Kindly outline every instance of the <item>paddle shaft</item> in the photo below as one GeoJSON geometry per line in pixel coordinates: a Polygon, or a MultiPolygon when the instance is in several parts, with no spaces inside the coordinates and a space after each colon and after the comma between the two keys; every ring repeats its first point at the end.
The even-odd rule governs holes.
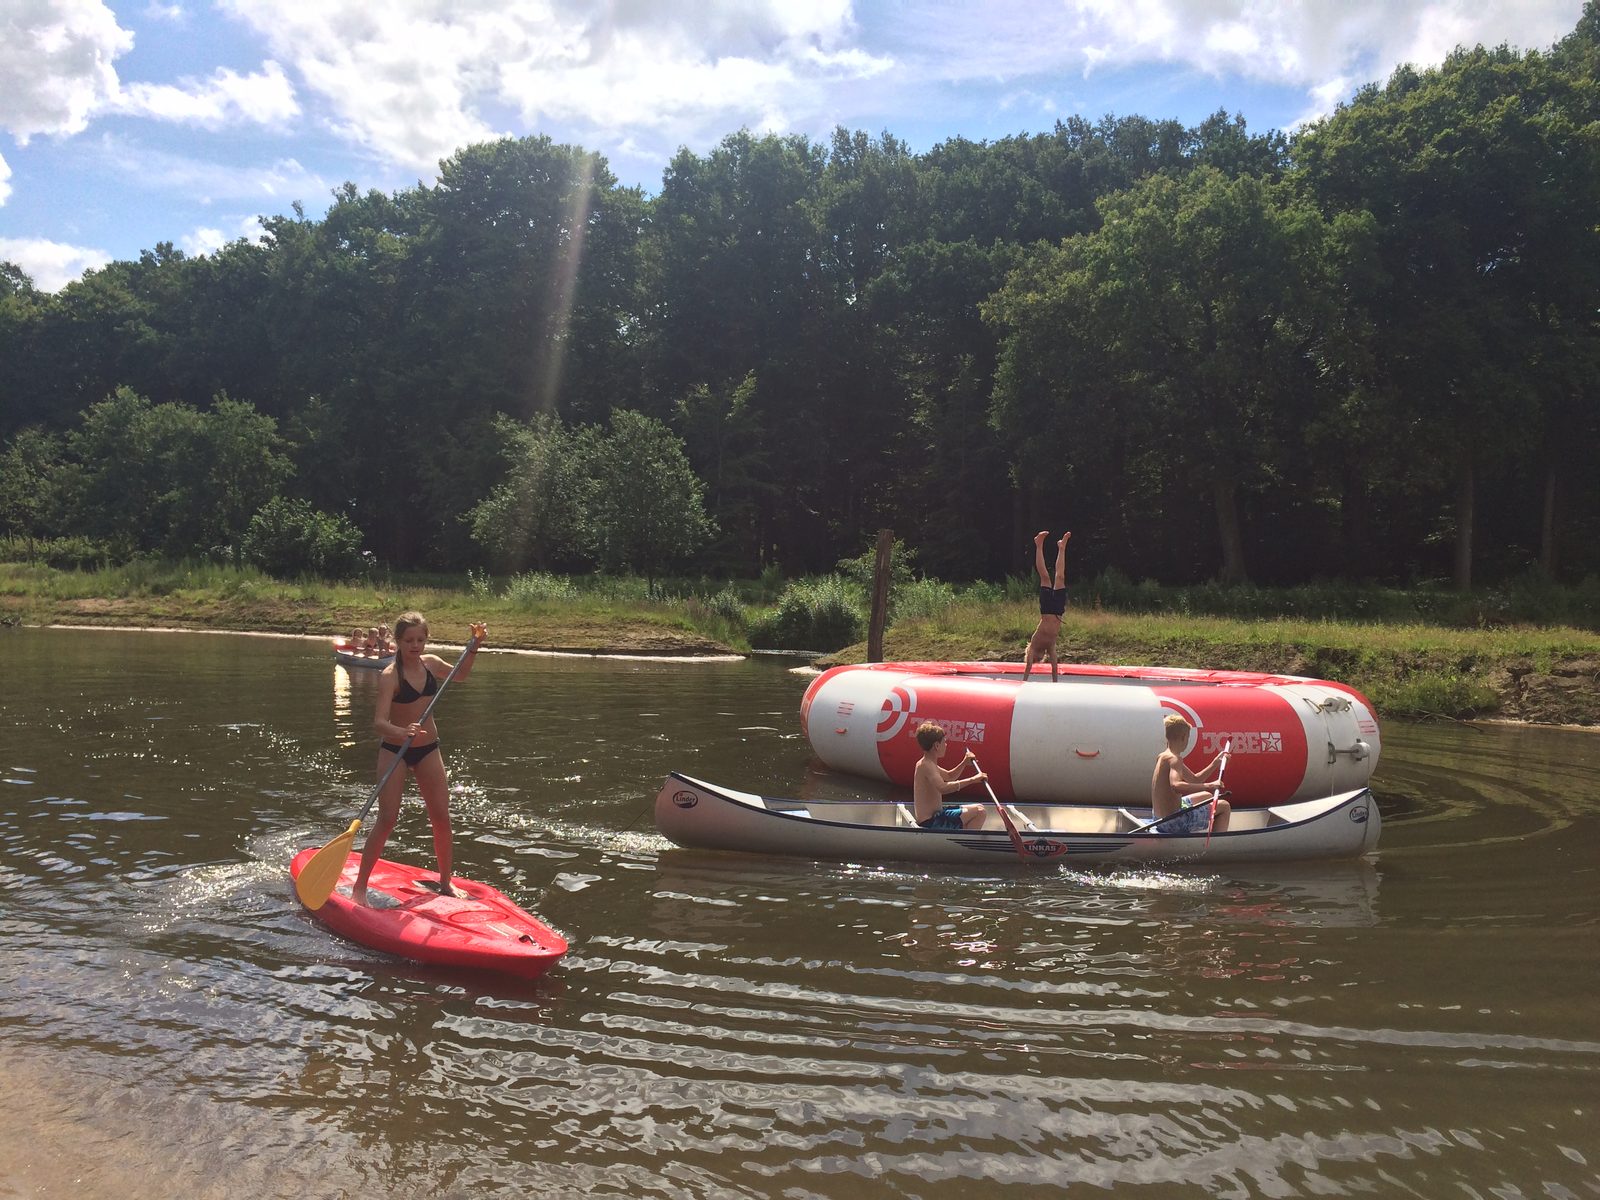
{"type": "MultiPolygon", "coordinates": [[[[409,734],[401,744],[393,759],[378,781],[356,821],[358,825],[363,823],[384,787],[403,760],[405,752],[414,740],[415,734],[409,734]]],[[[463,653],[451,668],[420,716],[414,724],[424,725],[436,704],[442,697],[446,688],[468,656],[474,652],[480,639],[474,634],[469,640],[463,653]]],[[[400,660],[397,655],[395,666],[397,674],[401,671],[400,660]]]]}
{"type": "Polygon", "coordinates": [[[1216,818],[1216,801],[1222,790],[1222,781],[1229,759],[1231,748],[1231,739],[1224,744],[1219,763],[1216,781],[1216,786],[1212,796],[1207,824],[1206,846],[1207,850],[1216,818]]]}
{"type": "MultiPolygon", "coordinates": [[[[1015,850],[1022,859],[1026,860],[1028,856],[1026,849],[1019,833],[1014,823],[998,798],[987,778],[984,778],[984,785],[1009,835],[1015,850]]],[[[981,774],[982,768],[974,755],[973,763],[981,774]]]]}

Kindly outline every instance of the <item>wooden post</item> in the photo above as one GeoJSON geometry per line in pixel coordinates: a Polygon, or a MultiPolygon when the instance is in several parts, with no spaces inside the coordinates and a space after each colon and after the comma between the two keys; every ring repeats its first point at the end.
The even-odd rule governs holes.
{"type": "Polygon", "coordinates": [[[879,529],[874,570],[871,611],[869,621],[867,662],[879,662],[883,660],[883,637],[886,618],[893,544],[894,539],[892,529],[879,529]]]}

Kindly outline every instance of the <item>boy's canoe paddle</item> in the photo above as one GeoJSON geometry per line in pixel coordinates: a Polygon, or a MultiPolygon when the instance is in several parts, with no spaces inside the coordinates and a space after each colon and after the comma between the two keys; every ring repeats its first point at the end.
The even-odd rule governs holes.
{"type": "MultiPolygon", "coordinates": [[[[984,785],[1001,819],[1015,849],[1019,857],[1025,861],[1030,858],[1019,833],[1013,821],[986,778],[984,785]]],[[[974,755],[972,762],[981,773],[982,768],[974,755]]]]}
{"type": "MultiPolygon", "coordinates": [[[[295,881],[297,895],[306,908],[314,911],[320,908],[330,897],[343,871],[356,836],[381,791],[401,762],[415,735],[408,735],[379,780],[358,817],[353,820],[347,829],[320,849],[307,861],[295,881]]],[[[452,667],[415,723],[422,726],[467,657],[475,650],[482,638],[482,625],[474,625],[472,634],[462,655],[452,667]]],[[[394,669],[400,670],[398,656],[394,669]]]]}

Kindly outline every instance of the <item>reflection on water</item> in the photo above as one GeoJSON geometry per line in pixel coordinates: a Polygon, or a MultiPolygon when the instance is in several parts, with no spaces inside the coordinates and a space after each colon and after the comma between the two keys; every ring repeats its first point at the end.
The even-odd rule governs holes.
{"type": "MultiPolygon", "coordinates": [[[[87,1196],[418,1196],[987,1196],[999,1186],[1082,1183],[1142,1195],[1595,1195],[1593,1099],[1600,1054],[1591,1012],[1600,913],[1596,738],[1566,732],[1389,726],[1377,780],[1386,838],[1375,861],[1197,872],[906,868],[683,852],[654,834],[647,806],[670,768],[762,792],[852,795],[872,786],[812,769],[795,714],[805,681],[769,664],[618,663],[489,655],[440,705],[463,873],[500,887],[567,933],[574,949],[554,973],[531,985],[397,964],[334,938],[293,903],[285,867],[294,850],[339,832],[371,792],[374,673],[332,670],[322,642],[12,630],[0,760],[0,1070],[28,1102],[0,1136],[0,1175],[87,1196]]],[[[425,861],[432,841],[412,800],[389,853],[425,861]]]]}

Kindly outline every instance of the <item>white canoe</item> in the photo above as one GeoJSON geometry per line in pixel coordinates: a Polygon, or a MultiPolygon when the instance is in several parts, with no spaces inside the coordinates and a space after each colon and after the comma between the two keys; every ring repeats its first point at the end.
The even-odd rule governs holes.
{"type": "Polygon", "coordinates": [[[394,655],[375,656],[353,650],[348,640],[335,638],[333,642],[333,654],[336,662],[348,668],[382,669],[394,661],[394,655]]]}
{"type": "MultiPolygon", "coordinates": [[[[917,827],[907,804],[893,800],[781,799],[723,788],[674,772],[667,778],[655,801],[655,821],[660,832],[679,846],[841,861],[908,861],[957,864],[1022,862],[1023,858],[990,803],[984,825],[974,830],[925,830],[917,827]]],[[[1008,803],[1006,807],[1018,827],[1027,859],[1082,864],[1166,864],[1267,862],[1358,857],[1375,849],[1381,829],[1380,811],[1369,789],[1363,788],[1323,798],[1234,811],[1226,833],[1166,834],[1144,828],[1151,820],[1151,810],[1051,803],[1008,803]]]]}

